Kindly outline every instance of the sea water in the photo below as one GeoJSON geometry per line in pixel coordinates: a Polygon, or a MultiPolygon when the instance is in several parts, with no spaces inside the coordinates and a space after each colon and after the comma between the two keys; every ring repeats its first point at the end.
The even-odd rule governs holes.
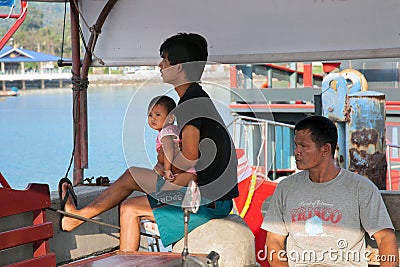
{"type": "MultiPolygon", "coordinates": [[[[72,104],[74,100],[72,89],[58,89],[29,90],[16,97],[0,98],[0,171],[14,189],[24,189],[28,184],[33,182],[49,184],[51,190],[57,190],[57,185],[60,178],[65,176],[70,162],[73,148],[73,127],[72,104]]],[[[109,87],[103,86],[89,87],[88,92],[88,168],[84,170],[84,177],[88,178],[102,176],[106,176],[113,180],[117,179],[128,166],[136,166],[152,168],[156,162],[155,139],[157,132],[149,128],[147,124],[147,105],[152,97],[166,93],[178,101],[178,96],[169,85],[160,85],[120,86],[109,87]]],[[[230,94],[224,87],[206,84],[203,86],[214,100],[226,124],[230,123],[233,119],[230,114],[229,108],[230,94]]],[[[72,180],[72,166],[67,176],[72,180]]]]}

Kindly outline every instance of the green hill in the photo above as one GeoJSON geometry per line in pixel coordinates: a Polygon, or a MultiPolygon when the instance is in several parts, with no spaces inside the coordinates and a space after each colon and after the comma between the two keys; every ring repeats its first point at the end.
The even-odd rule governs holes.
{"type": "MultiPolygon", "coordinates": [[[[63,3],[50,3],[28,2],[28,11],[26,19],[8,43],[8,45],[14,45],[28,49],[57,55],[61,55],[61,50],[63,29],[65,4],[63,3]]],[[[69,3],[67,3],[67,9],[65,35],[64,54],[65,58],[70,56],[70,26],[69,3]]],[[[0,25],[0,34],[2,37],[15,21],[15,19],[3,19],[0,25]]],[[[7,15],[9,11],[9,7],[1,7],[0,12],[7,15]]],[[[14,12],[19,12],[18,6],[14,12]]]]}

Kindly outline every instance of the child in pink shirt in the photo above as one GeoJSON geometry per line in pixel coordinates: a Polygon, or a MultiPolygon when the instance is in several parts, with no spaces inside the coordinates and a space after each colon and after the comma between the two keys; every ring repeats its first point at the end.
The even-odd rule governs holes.
{"type": "Polygon", "coordinates": [[[148,124],[153,129],[159,131],[156,139],[157,163],[154,169],[156,173],[164,178],[168,182],[180,185],[179,181],[182,176],[180,175],[190,175],[195,182],[196,180],[196,171],[193,167],[187,170],[182,170],[173,165],[173,160],[179,149],[180,142],[178,126],[174,125],[175,116],[172,113],[176,106],[176,105],[173,99],[164,95],[162,96],[157,96],[150,101],[148,111],[148,124]]]}

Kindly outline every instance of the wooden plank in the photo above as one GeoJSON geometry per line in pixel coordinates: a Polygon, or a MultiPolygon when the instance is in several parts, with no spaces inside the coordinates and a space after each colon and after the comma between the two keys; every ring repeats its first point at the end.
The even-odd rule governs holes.
{"type": "Polygon", "coordinates": [[[0,249],[5,249],[29,243],[40,240],[46,240],[53,236],[53,230],[51,221],[40,225],[29,226],[3,232],[0,233],[0,249]]]}
{"type": "Polygon", "coordinates": [[[16,263],[4,266],[5,267],[55,267],[56,265],[56,257],[54,253],[49,253],[49,254],[35,258],[30,259],[16,263]]]}
{"type": "Polygon", "coordinates": [[[2,206],[0,210],[0,217],[3,217],[44,208],[52,206],[51,205],[49,187],[47,184],[29,184],[26,190],[17,190],[6,188],[0,188],[0,202],[2,206]]]}
{"type": "Polygon", "coordinates": [[[176,253],[160,252],[136,252],[128,253],[116,252],[112,252],[101,255],[87,259],[67,264],[61,267],[98,267],[121,266],[127,266],[156,267],[165,265],[165,264],[181,258],[181,255],[176,253]]]}

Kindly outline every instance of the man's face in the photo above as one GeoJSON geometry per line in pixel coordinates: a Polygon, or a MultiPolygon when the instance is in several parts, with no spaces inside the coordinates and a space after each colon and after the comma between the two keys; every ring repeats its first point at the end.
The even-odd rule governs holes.
{"type": "Polygon", "coordinates": [[[178,65],[171,65],[171,64],[168,58],[168,53],[164,53],[162,57],[162,59],[158,66],[160,67],[161,76],[163,80],[164,83],[168,83],[174,85],[174,81],[176,80],[177,70],[176,72],[177,66],[178,65]]]}
{"type": "Polygon", "coordinates": [[[307,129],[303,130],[296,131],[294,138],[295,148],[294,152],[296,163],[297,168],[300,170],[307,170],[311,169],[320,165],[323,159],[323,146],[318,148],[317,144],[312,141],[311,136],[311,131],[307,129]]]}

